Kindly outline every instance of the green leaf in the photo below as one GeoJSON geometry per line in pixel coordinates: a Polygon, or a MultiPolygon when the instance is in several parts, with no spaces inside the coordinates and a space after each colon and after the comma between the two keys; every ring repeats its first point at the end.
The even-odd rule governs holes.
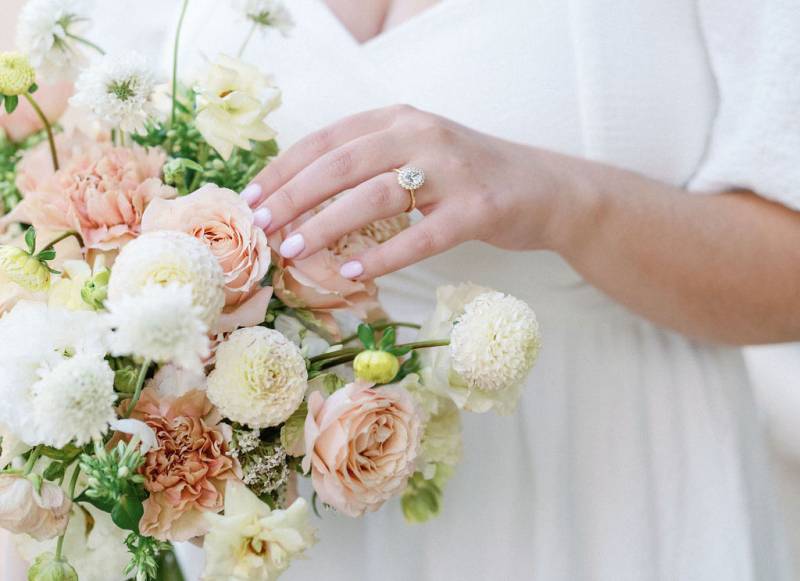
{"type": "Polygon", "coordinates": [[[64,447],[59,449],[46,446],[40,448],[42,455],[53,460],[69,463],[73,462],[84,451],[80,448],[71,444],[69,444],[64,447]]]}
{"type": "Polygon", "coordinates": [[[36,233],[35,229],[31,226],[26,230],[25,237],[25,241],[28,248],[30,254],[33,254],[35,252],[36,244],[36,233]]]}
{"type": "Polygon", "coordinates": [[[34,94],[39,88],[38,84],[34,83],[29,87],[28,92],[30,94],[34,94]]]}
{"type": "Polygon", "coordinates": [[[91,505],[104,512],[109,513],[115,508],[116,504],[113,500],[106,497],[100,498],[88,497],[85,492],[75,498],[75,502],[81,503],[86,503],[91,505]]]}
{"type": "Polygon", "coordinates": [[[396,339],[396,331],[394,327],[387,327],[384,331],[381,339],[379,349],[383,351],[387,351],[390,347],[394,346],[396,339]]]}
{"type": "Polygon", "coordinates": [[[52,260],[56,257],[56,253],[55,249],[48,249],[41,252],[36,256],[40,261],[44,262],[52,260]]]}
{"type": "Polygon", "coordinates": [[[411,351],[411,348],[406,346],[398,347],[397,345],[385,350],[388,352],[398,357],[401,357],[407,354],[411,351]]]}
{"type": "Polygon", "coordinates": [[[5,97],[5,108],[8,114],[13,113],[18,106],[19,100],[18,96],[14,95],[11,96],[7,95],[5,97]]]}
{"type": "Polygon", "coordinates": [[[56,481],[62,478],[66,471],[68,465],[63,462],[53,462],[46,468],[43,474],[45,479],[51,481],[56,481]]]}
{"type": "Polygon", "coordinates": [[[398,382],[405,378],[407,376],[413,373],[419,373],[421,368],[418,352],[414,351],[410,357],[403,362],[397,375],[393,381],[398,382]]]}
{"type": "Polygon", "coordinates": [[[142,501],[134,496],[126,494],[121,496],[111,512],[112,521],[121,529],[135,532],[139,532],[139,523],[143,515],[144,510],[142,501]]]}
{"type": "Polygon", "coordinates": [[[366,324],[360,324],[357,331],[358,337],[366,349],[375,349],[375,340],[374,329],[370,325],[366,324]]]}

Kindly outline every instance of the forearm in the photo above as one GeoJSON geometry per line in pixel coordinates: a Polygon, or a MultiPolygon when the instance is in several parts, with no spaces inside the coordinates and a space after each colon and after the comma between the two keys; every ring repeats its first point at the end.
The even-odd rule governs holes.
{"type": "Polygon", "coordinates": [[[572,173],[570,205],[556,221],[552,245],[592,284],[646,318],[696,338],[732,344],[748,344],[797,340],[800,336],[800,214],[745,192],[700,196],[632,173],[591,163],[577,162],[581,166],[572,173]]]}

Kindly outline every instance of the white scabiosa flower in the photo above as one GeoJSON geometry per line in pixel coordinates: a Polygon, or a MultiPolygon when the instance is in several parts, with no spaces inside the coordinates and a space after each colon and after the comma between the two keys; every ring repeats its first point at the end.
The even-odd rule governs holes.
{"type": "MultiPolygon", "coordinates": [[[[44,432],[39,429],[41,414],[36,409],[45,404],[37,397],[46,393],[52,395],[46,387],[58,384],[70,373],[77,373],[73,363],[64,369],[60,366],[76,358],[84,363],[86,357],[101,361],[106,352],[106,329],[99,315],[88,311],[70,311],[58,308],[53,308],[41,303],[22,301],[0,320],[0,401],[9,403],[0,406],[0,423],[17,438],[28,445],[41,445],[44,432]],[[49,376],[57,372],[61,375],[49,376]]],[[[82,438],[85,433],[74,432],[71,437],[78,436],[82,438]]],[[[60,428],[60,420],[49,429],[60,428]]],[[[87,364],[88,374],[96,369],[87,364]]]]}
{"type": "Polygon", "coordinates": [[[262,327],[252,327],[237,330],[216,349],[216,368],[208,377],[207,392],[209,399],[226,418],[256,428],[265,428],[278,425],[286,420],[299,406],[303,400],[307,384],[307,374],[306,363],[297,346],[279,332],[262,327]]]}
{"type": "Polygon", "coordinates": [[[212,531],[205,537],[206,567],[202,578],[207,581],[228,581],[232,579],[274,581],[290,566],[292,560],[299,557],[316,542],[316,536],[310,522],[310,511],[305,499],[299,498],[286,510],[272,510],[242,483],[235,480],[229,480],[226,486],[224,515],[205,513],[212,531]]]}
{"type": "Polygon", "coordinates": [[[17,47],[30,58],[32,64],[47,80],[64,79],[72,79],[77,71],[86,61],[84,50],[86,42],[83,37],[88,19],[89,12],[86,2],[79,0],[29,0],[23,8],[18,19],[17,32],[17,47]]]}
{"type": "Polygon", "coordinates": [[[44,372],[42,378],[31,387],[35,422],[33,426],[37,442],[60,449],[70,442],[80,446],[102,437],[107,431],[110,423],[116,419],[115,407],[114,373],[101,354],[78,354],[64,360],[51,370],[44,372]]]}
{"type": "Polygon", "coordinates": [[[89,110],[102,121],[125,132],[142,132],[149,118],[157,113],[153,100],[156,86],[155,76],[146,59],[138,53],[131,52],[120,56],[105,56],[101,61],[82,72],[76,84],[76,93],[71,99],[69,103],[89,110]]]}
{"type": "Polygon", "coordinates": [[[227,161],[236,146],[250,151],[252,141],[261,142],[271,140],[276,133],[266,122],[266,117],[280,106],[281,96],[271,78],[264,75],[260,70],[241,61],[227,56],[222,55],[207,67],[196,84],[197,106],[196,126],[205,140],[227,161]]]}
{"type": "Polygon", "coordinates": [[[143,234],[125,246],[115,261],[108,287],[108,299],[113,302],[125,295],[135,295],[151,284],[166,285],[174,283],[191,286],[193,304],[200,308],[200,318],[207,327],[212,330],[223,308],[225,300],[223,271],[216,258],[205,244],[196,238],[185,233],[173,231],[157,231],[143,234]]]}
{"type": "Polygon", "coordinates": [[[108,324],[112,331],[109,342],[112,354],[119,356],[131,355],[144,360],[154,361],[160,364],[172,363],[181,368],[191,370],[202,370],[204,361],[210,354],[208,328],[202,319],[202,309],[193,303],[192,286],[174,283],[164,286],[156,284],[147,285],[139,293],[122,295],[106,302],[108,324]]]}
{"type": "Polygon", "coordinates": [[[252,23],[257,29],[266,30],[273,28],[279,31],[283,36],[287,36],[294,26],[294,21],[290,13],[283,2],[276,0],[246,0],[241,3],[246,19],[252,23]]]}

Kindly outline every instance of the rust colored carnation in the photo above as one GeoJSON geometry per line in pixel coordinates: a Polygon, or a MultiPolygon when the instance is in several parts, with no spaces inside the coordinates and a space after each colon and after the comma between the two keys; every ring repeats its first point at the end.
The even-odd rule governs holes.
{"type": "Polygon", "coordinates": [[[226,480],[242,478],[239,462],[229,455],[230,429],[220,422],[220,417],[202,391],[193,390],[178,398],[163,395],[148,386],[144,392],[131,417],[144,421],[156,432],[157,445],[147,453],[141,472],[146,479],[145,488],[151,495],[144,503],[144,515],[140,522],[140,533],[167,541],[185,541],[209,532],[205,513],[218,513],[223,509],[226,480]]]}

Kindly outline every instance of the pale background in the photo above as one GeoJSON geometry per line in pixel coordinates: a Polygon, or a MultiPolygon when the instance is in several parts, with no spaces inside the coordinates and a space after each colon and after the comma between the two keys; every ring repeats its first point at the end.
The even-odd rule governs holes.
{"type": "MultiPolygon", "coordinates": [[[[747,357],[757,394],[769,432],[774,461],[773,465],[780,488],[787,528],[791,538],[796,567],[800,571],[800,343],[780,346],[753,348],[746,350],[747,357]]],[[[15,15],[24,0],[2,0],[3,17],[0,21],[0,50],[13,49],[14,40],[15,15]]],[[[25,578],[24,573],[17,577],[3,572],[4,568],[14,560],[10,554],[4,554],[5,544],[0,540],[0,581],[20,581],[25,578]]]]}

